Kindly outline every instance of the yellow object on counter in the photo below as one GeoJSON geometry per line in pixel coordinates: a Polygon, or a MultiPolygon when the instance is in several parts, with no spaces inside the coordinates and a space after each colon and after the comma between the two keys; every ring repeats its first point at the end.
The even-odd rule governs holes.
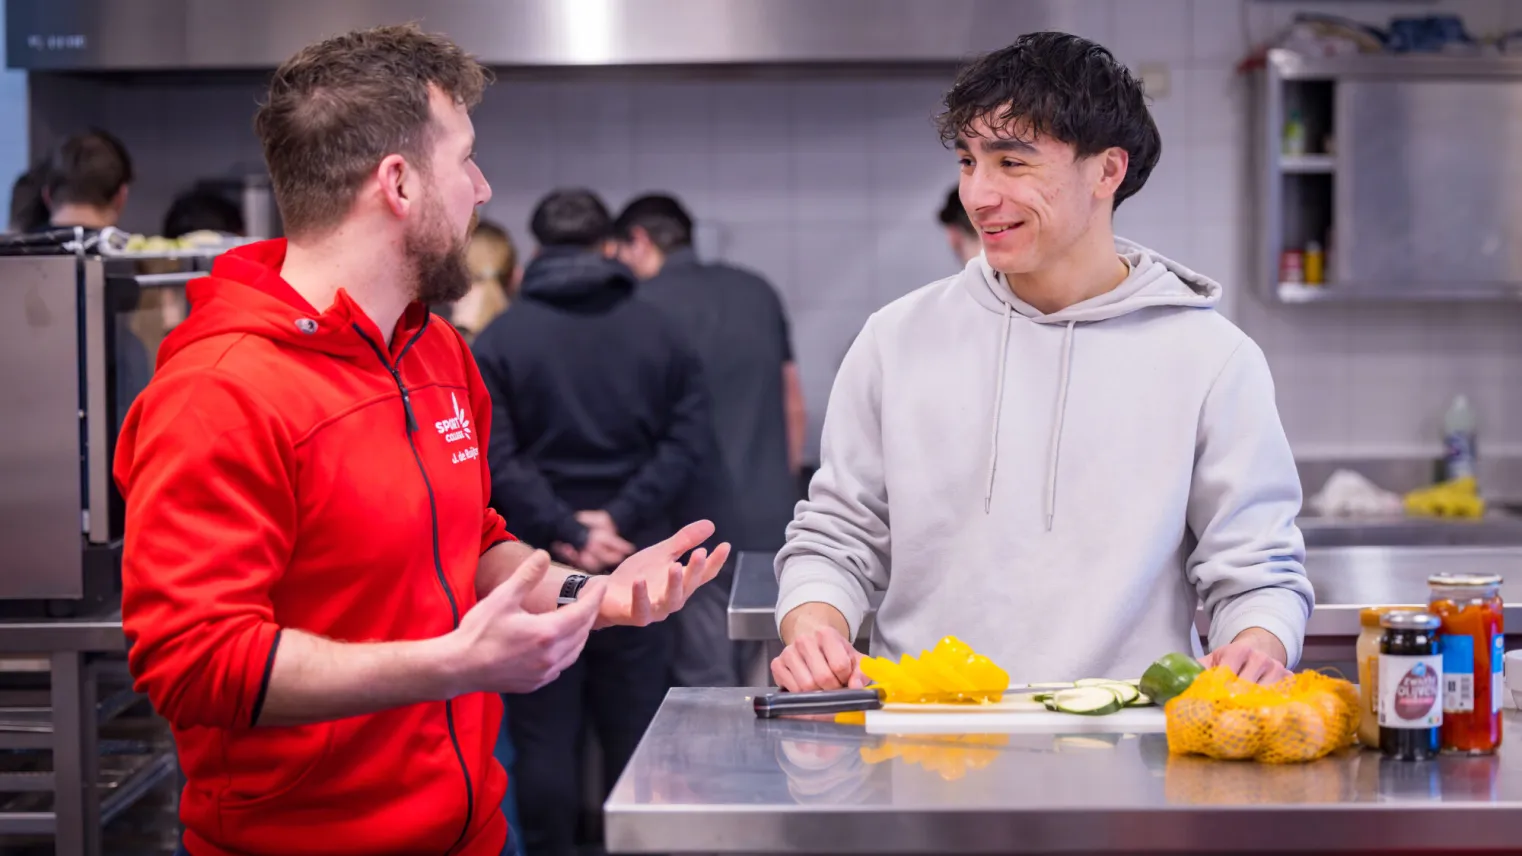
{"type": "Polygon", "coordinates": [[[1479,495],[1476,479],[1470,476],[1412,491],[1405,496],[1404,503],[1407,514],[1414,516],[1476,518],[1484,516],[1487,504],[1479,495]]]}
{"type": "Polygon", "coordinates": [[[973,703],[998,702],[1009,685],[1009,674],[985,656],[976,653],[965,643],[953,636],[946,636],[930,651],[922,651],[918,658],[905,654],[896,662],[890,658],[866,657],[861,661],[861,670],[872,682],[872,686],[883,689],[886,702],[960,702],[973,703]]]}
{"type": "Polygon", "coordinates": [[[1221,666],[1202,672],[1185,692],[1165,705],[1166,733],[1170,751],[1177,754],[1197,754],[1221,760],[1256,760],[1269,763],[1288,763],[1314,760],[1352,744],[1359,725],[1358,690],[1349,682],[1310,671],[1295,674],[1272,686],[1261,686],[1243,679],[1221,666]]]}

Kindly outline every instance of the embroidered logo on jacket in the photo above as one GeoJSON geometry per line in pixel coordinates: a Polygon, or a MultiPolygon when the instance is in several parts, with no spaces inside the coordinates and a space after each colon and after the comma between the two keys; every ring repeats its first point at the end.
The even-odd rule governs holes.
{"type": "Polygon", "coordinates": [[[453,391],[450,398],[454,413],[452,417],[437,421],[435,425],[437,431],[445,437],[446,442],[451,443],[471,439],[470,421],[465,411],[460,406],[453,391]]]}

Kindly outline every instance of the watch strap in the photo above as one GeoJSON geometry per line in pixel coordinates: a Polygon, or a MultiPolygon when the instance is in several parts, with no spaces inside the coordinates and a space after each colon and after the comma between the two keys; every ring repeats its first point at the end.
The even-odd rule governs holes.
{"type": "Polygon", "coordinates": [[[568,574],[563,583],[556,601],[557,607],[567,605],[575,602],[578,594],[589,578],[588,574],[578,572],[568,574]]]}

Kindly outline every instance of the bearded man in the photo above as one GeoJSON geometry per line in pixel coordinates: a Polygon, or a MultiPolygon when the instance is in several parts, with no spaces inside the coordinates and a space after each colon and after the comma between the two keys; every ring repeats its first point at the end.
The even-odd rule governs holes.
{"type": "Polygon", "coordinates": [[[188,284],[192,313],[162,344],[156,376],[131,408],[119,440],[114,473],[126,502],[122,614],[135,682],[171,724],[186,782],[181,804],[185,851],[196,856],[414,853],[499,854],[506,841],[504,769],[493,759],[505,692],[531,693],[576,663],[594,627],[650,624],[665,617],[720,569],[729,548],[696,549],[715,529],[703,520],[625,559],[609,574],[590,580],[515,539],[491,505],[487,453],[493,404],[463,338],[426,308],[463,297],[471,282],[463,256],[476,211],[492,194],[475,160],[470,112],[487,82],[484,68],[446,39],[401,25],[348,33],[305,48],[277,70],[256,122],[288,239],[249,244],[217,259],[211,276],[188,284]]]}

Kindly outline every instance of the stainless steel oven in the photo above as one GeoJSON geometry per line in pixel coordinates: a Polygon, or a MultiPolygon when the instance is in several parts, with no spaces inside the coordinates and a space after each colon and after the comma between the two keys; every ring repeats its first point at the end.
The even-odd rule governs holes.
{"type": "Polygon", "coordinates": [[[209,269],[212,258],[225,247],[184,248],[131,242],[123,232],[70,229],[36,235],[0,237],[0,561],[0,615],[68,615],[97,609],[119,599],[124,506],[110,473],[117,437],[128,408],[150,379],[160,342],[189,313],[184,284],[209,269]]]}

